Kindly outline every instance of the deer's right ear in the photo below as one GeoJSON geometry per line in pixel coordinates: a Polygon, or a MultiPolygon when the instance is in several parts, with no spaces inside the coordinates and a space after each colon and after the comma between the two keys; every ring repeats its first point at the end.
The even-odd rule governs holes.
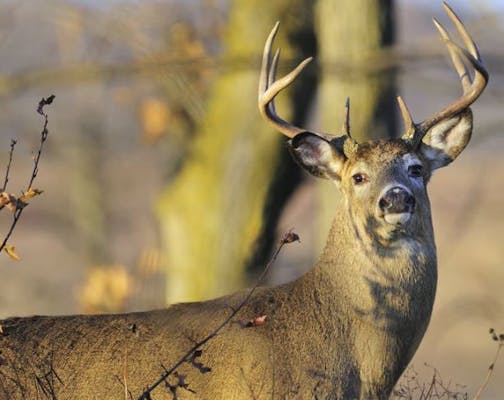
{"type": "Polygon", "coordinates": [[[303,132],[298,134],[288,142],[290,151],[297,163],[314,176],[323,178],[340,180],[342,170],[345,160],[345,156],[334,146],[330,142],[319,136],[309,132],[303,132]]]}

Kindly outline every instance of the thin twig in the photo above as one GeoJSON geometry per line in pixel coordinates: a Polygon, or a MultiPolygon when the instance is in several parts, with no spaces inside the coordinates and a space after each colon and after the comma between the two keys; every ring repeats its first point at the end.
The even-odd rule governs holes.
{"type": "Polygon", "coordinates": [[[218,334],[220,330],[226,326],[236,315],[248,301],[265,277],[271,266],[276,260],[283,246],[294,241],[299,241],[299,236],[290,230],[289,232],[284,235],[272,256],[270,260],[265,267],[257,280],[237,307],[231,307],[231,312],[225,320],[220,324],[209,334],[190,349],[171,367],[164,372],[156,382],[144,390],[144,391],[138,398],[138,400],[150,400],[150,393],[158,386],[166,380],[169,376],[175,372],[177,368],[189,359],[205,344],[218,334]]]}
{"type": "MultiPolygon", "coordinates": [[[[502,348],[504,345],[504,340],[502,339],[502,335],[501,335],[498,340],[498,344],[496,352],[493,360],[489,367],[486,375],[481,385],[472,400],[479,400],[480,396],[487,386],[490,379],[492,375],[494,370],[495,364],[498,358],[502,348]]],[[[493,330],[491,330],[490,334],[493,334],[493,330]]]]}
{"type": "MultiPolygon", "coordinates": [[[[34,180],[38,173],[38,167],[44,143],[47,139],[48,133],[47,125],[48,127],[48,115],[44,111],[44,106],[52,103],[55,97],[56,96],[52,95],[47,98],[42,98],[39,103],[36,111],[44,117],[44,123],[43,128],[41,132],[41,136],[39,148],[36,156],[34,160],[34,165],[27,189],[27,191],[31,188],[34,180]]],[[[24,208],[18,207],[14,213],[13,220],[9,229],[0,247],[0,252],[4,249],[14,230],[20,218],[24,208]]],[[[11,146],[12,149],[12,143],[11,146]]]]}
{"type": "Polygon", "coordinates": [[[14,148],[17,142],[13,139],[11,139],[11,141],[9,153],[9,160],[7,165],[6,170],[3,187],[2,186],[2,191],[4,191],[6,190],[9,179],[10,168],[12,163],[14,148]]]}
{"type": "Polygon", "coordinates": [[[428,382],[420,381],[417,371],[412,367],[408,367],[399,383],[392,393],[391,399],[397,400],[401,399],[406,400],[411,400],[415,399],[420,400],[449,400],[467,400],[467,393],[457,389],[460,385],[455,384],[455,389],[451,389],[452,381],[444,382],[438,370],[426,363],[424,366],[432,370],[432,377],[428,382]]]}
{"type": "Polygon", "coordinates": [[[48,122],[48,116],[44,109],[44,105],[51,105],[56,95],[52,95],[47,98],[42,98],[39,103],[37,108],[37,112],[44,117],[44,123],[41,135],[40,145],[36,156],[34,160],[34,165],[29,183],[27,187],[27,191],[32,188],[32,184],[38,173],[38,166],[43,147],[49,133],[47,128],[48,122]]]}
{"type": "Polygon", "coordinates": [[[427,392],[424,397],[425,399],[429,399],[430,396],[433,390],[436,386],[437,371],[434,367],[434,370],[431,382],[427,391],[427,392]]]}
{"type": "Polygon", "coordinates": [[[1,245],[0,246],[0,252],[4,249],[14,230],[21,215],[23,210],[22,208],[18,208],[14,213],[13,220],[9,229],[1,245]]]}

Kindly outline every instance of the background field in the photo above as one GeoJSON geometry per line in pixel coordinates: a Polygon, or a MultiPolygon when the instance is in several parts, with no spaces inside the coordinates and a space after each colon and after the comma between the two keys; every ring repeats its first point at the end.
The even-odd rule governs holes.
{"type": "MultiPolygon", "coordinates": [[[[227,1],[88,2],[87,1],[0,1],[0,144],[2,165],[6,163],[10,137],[18,140],[11,180],[11,190],[21,190],[27,182],[31,167],[31,150],[36,148],[42,120],[34,111],[39,98],[54,93],[57,101],[50,108],[50,137],[40,168],[38,186],[46,192],[26,210],[12,240],[22,258],[18,263],[4,256],[0,258],[0,317],[39,314],[63,314],[96,311],[143,310],[165,306],[164,255],[161,243],[158,207],[163,192],[176,174],[184,156],[190,153],[191,123],[203,117],[212,81],[229,72],[214,58],[222,51],[220,39],[227,16],[227,1]],[[190,62],[170,66],[162,56],[167,53],[190,62]],[[173,96],[185,106],[178,108],[173,96]]],[[[430,189],[439,260],[439,285],[431,325],[412,364],[426,378],[433,372],[424,363],[436,367],[447,380],[465,385],[472,394],[484,377],[496,347],[487,334],[490,327],[504,332],[504,147],[503,128],[504,8],[500,1],[452,1],[452,6],[461,13],[478,44],[491,76],[489,87],[473,108],[475,116],[474,137],[467,150],[451,167],[434,174],[430,189]]],[[[400,92],[420,120],[458,96],[459,85],[430,20],[435,15],[446,21],[436,1],[397,1],[398,53],[404,57],[398,66],[400,92]]],[[[313,210],[318,208],[320,185],[307,177],[291,197],[282,215],[277,232],[294,228],[303,241],[285,249],[269,278],[271,283],[283,282],[301,274],[315,259],[324,233],[313,210]]],[[[484,399],[504,398],[504,360],[500,360],[484,399]]],[[[316,105],[309,126],[321,126],[316,105]]],[[[244,101],[255,101],[256,92],[242,94],[244,101]]],[[[239,68],[257,70],[259,54],[255,65],[235,65],[239,68]]],[[[0,227],[6,231],[9,221],[3,214],[0,227]]]]}

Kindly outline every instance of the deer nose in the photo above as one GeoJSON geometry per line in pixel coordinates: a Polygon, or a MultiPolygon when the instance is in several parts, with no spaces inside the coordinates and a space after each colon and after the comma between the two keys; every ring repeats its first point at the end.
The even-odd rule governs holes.
{"type": "Polygon", "coordinates": [[[415,206],[415,199],[409,191],[402,187],[397,186],[388,190],[380,199],[378,204],[380,208],[383,212],[388,214],[401,213],[413,213],[415,206]]]}

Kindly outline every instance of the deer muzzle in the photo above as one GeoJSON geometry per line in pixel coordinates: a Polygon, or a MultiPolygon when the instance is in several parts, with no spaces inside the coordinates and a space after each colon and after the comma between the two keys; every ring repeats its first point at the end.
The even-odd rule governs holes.
{"type": "Polygon", "coordinates": [[[378,202],[378,206],[386,222],[393,225],[403,225],[409,220],[415,209],[415,198],[409,190],[402,186],[394,186],[383,193],[378,202]]]}

